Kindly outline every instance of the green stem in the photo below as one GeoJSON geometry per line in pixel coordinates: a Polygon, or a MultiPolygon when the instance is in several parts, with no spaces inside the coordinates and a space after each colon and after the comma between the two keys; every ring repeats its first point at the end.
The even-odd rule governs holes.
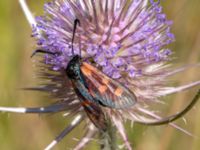
{"type": "Polygon", "coordinates": [[[106,131],[100,131],[100,149],[103,150],[115,150],[117,149],[116,138],[116,128],[112,126],[112,124],[110,120],[107,120],[106,125],[107,123],[107,127],[106,131]]]}

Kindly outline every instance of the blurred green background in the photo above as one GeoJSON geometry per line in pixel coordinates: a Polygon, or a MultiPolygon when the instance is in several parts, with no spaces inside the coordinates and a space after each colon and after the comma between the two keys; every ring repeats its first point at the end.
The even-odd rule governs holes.
{"type": "MultiPolygon", "coordinates": [[[[36,80],[34,77],[34,66],[30,56],[32,51],[35,47],[35,41],[30,37],[31,31],[17,0],[1,0],[0,3],[0,106],[38,106],[48,104],[48,100],[44,98],[42,94],[31,92],[25,92],[19,88],[35,85],[36,80]]],[[[0,150],[41,150],[54,139],[55,136],[66,126],[68,121],[59,114],[57,115],[47,115],[43,116],[33,115],[27,115],[0,113],[0,150]]],[[[170,46],[173,50],[177,59],[173,61],[175,66],[179,66],[185,64],[190,64],[200,62],[200,0],[176,0],[174,1],[166,0],[162,2],[165,12],[170,20],[174,20],[173,31],[176,37],[176,42],[170,46]]],[[[127,133],[129,133],[129,139],[135,148],[135,150],[192,150],[200,150],[200,103],[198,103],[195,109],[191,110],[185,117],[187,120],[187,124],[180,120],[175,123],[194,134],[198,138],[192,138],[177,130],[168,126],[154,127],[148,127],[139,125],[135,125],[132,130],[127,123],[127,133]]],[[[185,92],[179,93],[166,98],[167,104],[165,108],[166,114],[171,114],[179,110],[185,106],[194,95],[198,88],[197,87],[185,92]]],[[[199,68],[194,68],[175,76],[173,79],[179,85],[200,79],[200,72],[199,68]]],[[[82,128],[79,128],[64,139],[55,149],[59,150],[71,148],[75,141],[71,139],[80,133],[82,133],[82,128]]],[[[28,0],[28,4],[35,15],[41,15],[43,7],[44,0],[28,0]]],[[[95,141],[86,148],[88,150],[93,150],[97,149],[95,141]]]]}

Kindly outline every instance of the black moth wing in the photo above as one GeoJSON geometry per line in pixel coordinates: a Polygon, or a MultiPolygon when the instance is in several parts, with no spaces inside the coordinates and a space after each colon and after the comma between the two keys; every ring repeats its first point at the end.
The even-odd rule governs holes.
{"type": "Polygon", "coordinates": [[[137,101],[136,97],[133,92],[132,92],[127,88],[118,82],[110,78],[91,65],[87,63],[83,62],[80,67],[85,80],[87,87],[88,85],[88,90],[89,92],[92,96],[94,101],[97,101],[102,105],[106,107],[114,108],[119,109],[123,109],[132,107],[137,101]]]}

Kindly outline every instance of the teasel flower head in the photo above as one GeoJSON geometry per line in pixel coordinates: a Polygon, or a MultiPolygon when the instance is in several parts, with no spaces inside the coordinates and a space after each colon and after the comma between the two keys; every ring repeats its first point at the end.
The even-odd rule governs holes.
{"type": "MultiPolygon", "coordinates": [[[[88,124],[85,135],[74,149],[78,150],[82,148],[94,137],[98,130],[86,115],[74,90],[71,86],[70,80],[67,78],[65,70],[73,55],[72,50],[72,39],[74,27],[74,20],[79,19],[81,25],[77,27],[73,45],[74,49],[74,53],[80,55],[82,60],[92,65],[109,77],[118,82],[135,94],[137,100],[136,104],[125,109],[119,109],[109,108],[101,106],[105,116],[110,120],[113,127],[117,129],[122,138],[127,149],[132,149],[128,141],[124,126],[125,121],[128,120],[145,124],[154,124],[164,119],[151,109],[151,105],[163,103],[161,97],[181,91],[200,84],[200,81],[193,82],[179,87],[173,87],[168,84],[169,77],[186,69],[185,67],[174,69],[171,62],[173,52],[168,47],[168,45],[176,39],[170,30],[173,21],[168,20],[163,12],[159,2],[143,0],[70,0],[55,0],[44,5],[44,15],[36,18],[36,22],[33,26],[33,36],[37,41],[38,48],[55,54],[56,55],[45,54],[44,56],[38,55],[34,58],[40,57],[38,65],[39,69],[38,75],[42,80],[44,84],[32,89],[48,92],[56,100],[55,104],[43,108],[43,112],[52,112],[65,111],[67,115],[72,116],[73,113],[74,120],[71,123],[46,149],[50,149],[75,127],[84,121],[88,124]]],[[[188,132],[171,123],[169,124],[185,132],[188,132]]],[[[27,111],[34,112],[34,108],[27,111]]]]}

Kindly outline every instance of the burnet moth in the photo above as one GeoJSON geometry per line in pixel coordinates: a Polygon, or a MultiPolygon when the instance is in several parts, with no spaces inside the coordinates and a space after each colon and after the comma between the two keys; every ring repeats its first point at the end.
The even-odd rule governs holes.
{"type": "MultiPolygon", "coordinates": [[[[81,104],[83,107],[86,113],[89,118],[98,129],[102,130],[106,130],[106,119],[103,112],[102,108],[105,107],[112,109],[127,109],[133,107],[137,102],[137,98],[133,92],[129,89],[117,81],[109,77],[96,68],[90,64],[86,62],[82,61],[80,54],[75,56],[73,47],[74,39],[77,26],[78,24],[80,27],[80,21],[77,19],[75,19],[74,24],[71,50],[72,48],[72,57],[67,66],[65,70],[67,76],[71,81],[73,88],[79,99],[81,104]]],[[[144,122],[146,121],[134,121],[141,124],[150,125],[160,125],[169,123],[174,121],[181,117],[189,111],[195,104],[199,100],[200,91],[189,104],[181,111],[173,115],[154,121],[144,122]]],[[[46,50],[38,49],[33,52],[32,57],[37,53],[41,53],[53,55],[58,54],[46,50]]],[[[34,108],[33,111],[34,113],[34,108]]]]}
{"type": "MultiPolygon", "coordinates": [[[[105,117],[101,107],[106,107],[114,109],[124,109],[133,106],[137,102],[136,97],[133,92],[132,92],[127,88],[118,82],[112,79],[90,64],[86,62],[83,62],[80,55],[75,55],[74,52],[73,46],[76,29],[78,24],[80,27],[80,21],[77,19],[75,19],[74,24],[73,34],[72,41],[72,57],[67,66],[65,70],[67,76],[71,81],[73,88],[79,99],[81,104],[90,120],[92,121],[97,128],[104,130],[106,129],[105,117]]],[[[55,53],[47,51],[40,49],[35,50],[31,57],[32,57],[37,53],[44,53],[48,54],[55,55],[55,53]]]]}

